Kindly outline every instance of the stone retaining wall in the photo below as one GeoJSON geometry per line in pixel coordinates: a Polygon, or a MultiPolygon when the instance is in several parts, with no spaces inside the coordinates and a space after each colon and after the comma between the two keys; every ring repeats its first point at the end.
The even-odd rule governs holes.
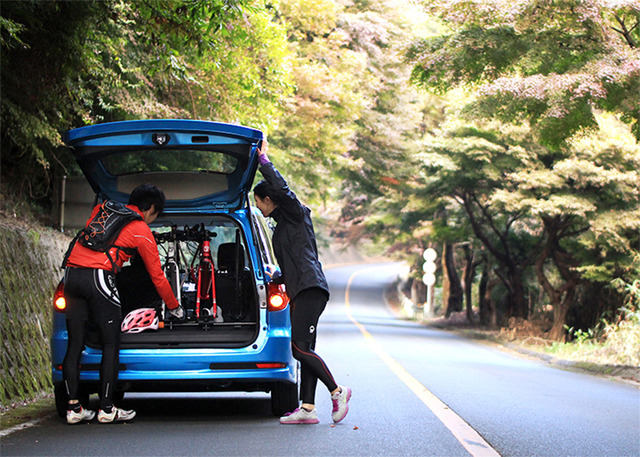
{"type": "Polygon", "coordinates": [[[50,391],[51,387],[50,375],[51,371],[49,341],[52,317],[52,295],[62,274],[59,265],[69,242],[69,238],[51,229],[30,226],[5,219],[0,219],[0,333],[2,340],[2,350],[0,354],[0,409],[5,409],[13,403],[32,399],[50,391]]]}

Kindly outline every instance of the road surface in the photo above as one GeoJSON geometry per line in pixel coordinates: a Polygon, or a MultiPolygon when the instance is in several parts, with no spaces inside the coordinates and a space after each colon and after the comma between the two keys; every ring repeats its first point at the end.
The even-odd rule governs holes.
{"type": "Polygon", "coordinates": [[[96,456],[117,455],[140,456],[499,456],[640,456],[640,390],[635,386],[595,376],[560,370],[540,361],[530,360],[443,331],[427,328],[395,316],[383,302],[383,288],[397,276],[398,264],[383,264],[342,267],[326,270],[333,295],[319,325],[318,352],[324,357],[338,382],[354,389],[349,416],[336,426],[331,422],[331,404],[327,390],[319,384],[316,399],[321,424],[301,426],[283,426],[270,413],[269,395],[257,393],[208,394],[132,394],[125,397],[124,407],[137,409],[138,417],[132,423],[104,425],[94,422],[70,427],[56,415],[34,426],[2,437],[1,456],[96,456]]]}

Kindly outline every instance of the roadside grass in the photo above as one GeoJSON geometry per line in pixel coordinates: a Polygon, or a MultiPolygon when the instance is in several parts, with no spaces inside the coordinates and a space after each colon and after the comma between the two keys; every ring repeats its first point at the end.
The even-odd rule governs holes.
{"type": "Polygon", "coordinates": [[[566,343],[556,342],[544,347],[544,352],[563,359],[581,362],[623,366],[640,367],[640,311],[624,309],[622,318],[617,323],[606,323],[600,328],[588,332],[568,330],[569,334],[573,337],[573,341],[566,343]]]}
{"type": "Polygon", "coordinates": [[[615,377],[621,380],[628,381],[640,386],[640,334],[640,325],[624,321],[615,331],[610,332],[606,340],[600,340],[593,338],[584,338],[566,342],[558,342],[547,339],[542,336],[535,336],[530,334],[520,335],[514,332],[514,328],[506,328],[493,330],[472,324],[448,323],[441,318],[421,321],[425,324],[460,334],[466,337],[503,347],[509,350],[513,350],[526,356],[532,356],[562,368],[566,368],[582,370],[595,374],[615,377]]]}

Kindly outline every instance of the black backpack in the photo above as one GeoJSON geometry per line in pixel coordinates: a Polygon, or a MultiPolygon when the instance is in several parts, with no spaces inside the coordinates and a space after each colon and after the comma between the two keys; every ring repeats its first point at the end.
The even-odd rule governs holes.
{"type": "Polygon", "coordinates": [[[128,248],[115,245],[115,241],[123,228],[129,223],[135,220],[143,220],[140,214],[128,208],[123,204],[115,201],[108,200],[101,204],[100,209],[86,227],[80,230],[71,242],[62,262],[61,268],[65,268],[70,254],[77,241],[82,245],[93,250],[106,253],[112,264],[113,271],[117,273],[119,268],[115,262],[119,256],[119,252],[123,251],[131,256],[135,252],[135,248],[128,248]],[[112,247],[117,247],[116,260],[112,259],[109,252],[112,247]]]}

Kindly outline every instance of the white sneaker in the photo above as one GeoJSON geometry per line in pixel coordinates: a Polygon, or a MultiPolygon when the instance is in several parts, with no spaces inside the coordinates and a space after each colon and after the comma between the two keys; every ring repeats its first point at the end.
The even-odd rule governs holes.
{"type": "Polygon", "coordinates": [[[342,391],[338,392],[331,397],[333,405],[332,418],[335,423],[339,422],[344,419],[350,409],[348,403],[351,397],[352,391],[349,387],[339,386],[342,391]]]}
{"type": "Polygon", "coordinates": [[[85,409],[81,407],[81,412],[76,412],[72,410],[67,410],[66,419],[68,424],[76,424],[82,421],[91,421],[95,416],[95,412],[91,410],[85,409]]]}
{"type": "Polygon", "coordinates": [[[278,420],[282,424],[315,424],[319,423],[317,415],[317,411],[315,408],[310,412],[301,407],[295,409],[292,413],[287,413],[282,417],[278,420]]]}
{"type": "Polygon", "coordinates": [[[98,417],[98,421],[101,423],[110,423],[115,422],[132,420],[136,416],[136,412],[133,410],[125,410],[112,406],[112,413],[107,413],[103,410],[99,410],[98,417]]]}

